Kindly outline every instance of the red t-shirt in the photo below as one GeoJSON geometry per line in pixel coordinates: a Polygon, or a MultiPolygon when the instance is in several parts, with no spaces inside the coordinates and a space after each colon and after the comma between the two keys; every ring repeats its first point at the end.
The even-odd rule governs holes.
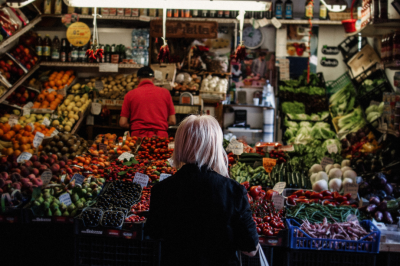
{"type": "Polygon", "coordinates": [[[139,87],[127,93],[125,97],[121,112],[121,117],[127,117],[129,121],[132,135],[145,135],[150,136],[155,135],[164,136],[168,128],[168,116],[175,114],[175,111],[171,95],[167,89],[155,86],[150,80],[145,80],[139,83],[139,87]],[[135,134],[135,132],[140,132],[140,134],[135,134]],[[158,134],[159,131],[162,134],[158,134]]]}

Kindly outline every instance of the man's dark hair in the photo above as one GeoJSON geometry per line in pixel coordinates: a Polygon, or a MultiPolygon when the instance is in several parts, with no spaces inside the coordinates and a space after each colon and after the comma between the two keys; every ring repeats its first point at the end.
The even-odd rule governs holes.
{"type": "Polygon", "coordinates": [[[141,68],[140,68],[137,73],[137,77],[142,78],[150,78],[154,77],[154,72],[150,67],[146,66],[141,68]]]}

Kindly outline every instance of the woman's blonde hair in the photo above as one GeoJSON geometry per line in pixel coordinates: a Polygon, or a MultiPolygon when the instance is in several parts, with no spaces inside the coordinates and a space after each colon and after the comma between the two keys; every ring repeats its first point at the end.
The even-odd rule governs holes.
{"type": "Polygon", "coordinates": [[[216,119],[208,115],[190,115],[182,121],[177,130],[175,138],[175,143],[174,152],[172,156],[173,162],[173,166],[179,169],[185,164],[190,163],[195,163],[200,167],[204,165],[223,176],[228,177],[228,160],[227,155],[223,148],[223,134],[221,128],[216,119]]]}

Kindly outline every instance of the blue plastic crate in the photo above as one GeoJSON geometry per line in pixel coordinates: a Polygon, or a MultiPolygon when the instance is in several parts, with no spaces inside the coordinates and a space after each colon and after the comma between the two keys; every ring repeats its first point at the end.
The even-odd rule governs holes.
{"type": "Polygon", "coordinates": [[[380,237],[380,231],[371,221],[367,220],[362,221],[360,224],[366,231],[370,233],[360,240],[357,241],[347,240],[329,239],[313,238],[307,235],[304,231],[300,229],[301,224],[296,221],[292,219],[286,219],[289,227],[289,248],[294,249],[316,250],[333,251],[351,252],[370,253],[379,253],[380,237]],[[372,236],[372,241],[365,240],[368,236],[372,236]],[[304,235],[302,237],[298,236],[298,233],[302,233],[304,235]]]}

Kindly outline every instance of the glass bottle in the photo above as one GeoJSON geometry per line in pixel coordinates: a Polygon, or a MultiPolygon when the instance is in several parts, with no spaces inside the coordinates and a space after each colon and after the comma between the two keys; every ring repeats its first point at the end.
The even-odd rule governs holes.
{"type": "Polygon", "coordinates": [[[59,36],[55,36],[52,43],[51,60],[54,61],[60,61],[60,41],[58,37],[59,36]]]}
{"type": "Polygon", "coordinates": [[[74,62],[78,62],[79,60],[79,52],[77,47],[76,46],[72,46],[71,51],[71,61],[74,62]]]}
{"type": "Polygon", "coordinates": [[[43,48],[42,46],[43,44],[43,39],[42,39],[40,34],[39,33],[36,41],[36,53],[39,59],[41,59],[43,54],[42,52],[43,48]]]}
{"type": "Polygon", "coordinates": [[[60,57],[60,61],[63,62],[67,62],[68,53],[67,48],[67,40],[66,38],[62,38],[61,42],[60,57]]]}
{"type": "Polygon", "coordinates": [[[275,17],[278,19],[282,19],[283,17],[283,2],[281,0],[277,0],[275,4],[275,17]]]}
{"type": "Polygon", "coordinates": [[[285,19],[293,19],[293,2],[290,0],[286,0],[285,5],[285,19]]]}
{"type": "Polygon", "coordinates": [[[307,0],[305,6],[305,18],[307,19],[311,19],[313,18],[314,8],[313,1],[309,0],[307,0]]]}
{"type": "Polygon", "coordinates": [[[208,10],[201,10],[201,17],[206,18],[204,17],[208,17],[208,10]]]}
{"type": "Polygon", "coordinates": [[[327,20],[327,12],[328,14],[327,7],[322,3],[320,3],[319,18],[321,20],[327,20]]]}
{"type": "Polygon", "coordinates": [[[199,10],[192,10],[192,17],[199,17],[200,13],[199,10]]]}
{"type": "Polygon", "coordinates": [[[107,44],[105,47],[104,55],[105,61],[105,63],[111,63],[111,49],[110,45],[107,44]]]}
{"type": "Polygon", "coordinates": [[[48,34],[46,34],[44,40],[43,39],[42,54],[42,59],[45,61],[50,61],[51,57],[51,40],[48,34]]]}

